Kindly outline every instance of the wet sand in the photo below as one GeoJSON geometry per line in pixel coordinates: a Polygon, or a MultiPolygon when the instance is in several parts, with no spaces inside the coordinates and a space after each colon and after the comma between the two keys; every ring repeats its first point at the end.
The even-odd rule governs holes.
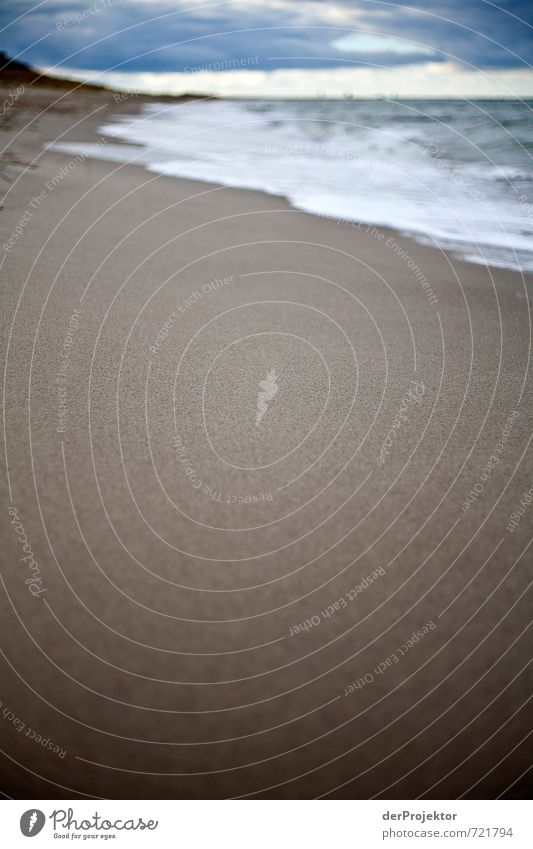
{"type": "Polygon", "coordinates": [[[118,102],[106,92],[64,94],[45,89],[24,95],[5,115],[0,133],[5,197],[0,219],[3,357],[5,377],[1,587],[1,789],[14,798],[475,798],[526,795],[531,682],[524,670],[530,657],[530,573],[533,506],[525,497],[532,486],[529,277],[467,263],[390,231],[314,217],[294,210],[281,198],[156,175],[141,168],[42,150],[52,140],[95,141],[109,115],[139,110],[141,97],[118,102]]]}

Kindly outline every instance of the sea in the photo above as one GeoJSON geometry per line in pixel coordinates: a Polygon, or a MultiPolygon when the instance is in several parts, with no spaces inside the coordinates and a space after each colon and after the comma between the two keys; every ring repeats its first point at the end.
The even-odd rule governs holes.
{"type": "Polygon", "coordinates": [[[515,100],[210,100],[146,104],[138,116],[118,116],[98,129],[110,139],[107,144],[55,144],[54,148],[117,161],[139,163],[152,172],[268,193],[286,198],[293,207],[320,216],[387,227],[451,252],[468,261],[533,272],[533,101],[515,100]]]}

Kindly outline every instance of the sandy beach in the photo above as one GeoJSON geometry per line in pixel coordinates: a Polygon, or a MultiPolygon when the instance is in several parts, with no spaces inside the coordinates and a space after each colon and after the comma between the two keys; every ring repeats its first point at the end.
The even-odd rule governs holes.
{"type": "Polygon", "coordinates": [[[533,513],[530,275],[468,263],[390,230],[304,214],[276,196],[162,176],[139,166],[44,150],[50,142],[108,142],[97,129],[114,115],[135,114],[147,99],[41,88],[13,100],[0,124],[3,207],[0,214],[4,419],[0,690],[1,790],[13,798],[282,798],[520,798],[528,794],[530,755],[530,548],[533,513]]]}

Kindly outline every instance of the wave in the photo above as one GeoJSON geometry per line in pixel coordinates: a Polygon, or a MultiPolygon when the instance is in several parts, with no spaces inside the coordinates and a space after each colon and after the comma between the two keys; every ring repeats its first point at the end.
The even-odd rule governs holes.
{"type": "Polygon", "coordinates": [[[415,102],[337,101],[281,102],[206,101],[171,105],[150,104],[139,117],[120,117],[100,128],[105,136],[120,140],[122,144],[90,145],[57,144],[54,148],[125,162],[138,162],[157,173],[264,192],[285,197],[296,208],[319,215],[389,227],[458,254],[469,261],[533,272],[533,161],[529,151],[533,137],[530,106],[521,102],[415,102]]]}

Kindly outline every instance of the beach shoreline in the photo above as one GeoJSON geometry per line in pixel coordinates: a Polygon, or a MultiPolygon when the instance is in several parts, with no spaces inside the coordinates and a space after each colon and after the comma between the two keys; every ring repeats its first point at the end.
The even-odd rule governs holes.
{"type": "Polygon", "coordinates": [[[5,624],[2,700],[14,717],[65,753],[59,759],[18,732],[14,720],[2,721],[2,789],[14,798],[387,798],[519,798],[528,790],[520,778],[529,764],[523,669],[528,659],[528,576],[525,569],[533,509],[520,503],[531,486],[530,275],[465,262],[386,228],[341,222],[300,212],[277,196],[155,174],[141,167],[43,149],[53,141],[107,143],[97,131],[114,114],[136,114],[146,99],[135,95],[119,102],[113,92],[58,92],[42,88],[13,100],[0,131],[5,198],[0,220],[3,286],[2,341],[5,369],[5,473],[1,610],[5,624]],[[35,568],[19,561],[28,545],[35,568]]]}

